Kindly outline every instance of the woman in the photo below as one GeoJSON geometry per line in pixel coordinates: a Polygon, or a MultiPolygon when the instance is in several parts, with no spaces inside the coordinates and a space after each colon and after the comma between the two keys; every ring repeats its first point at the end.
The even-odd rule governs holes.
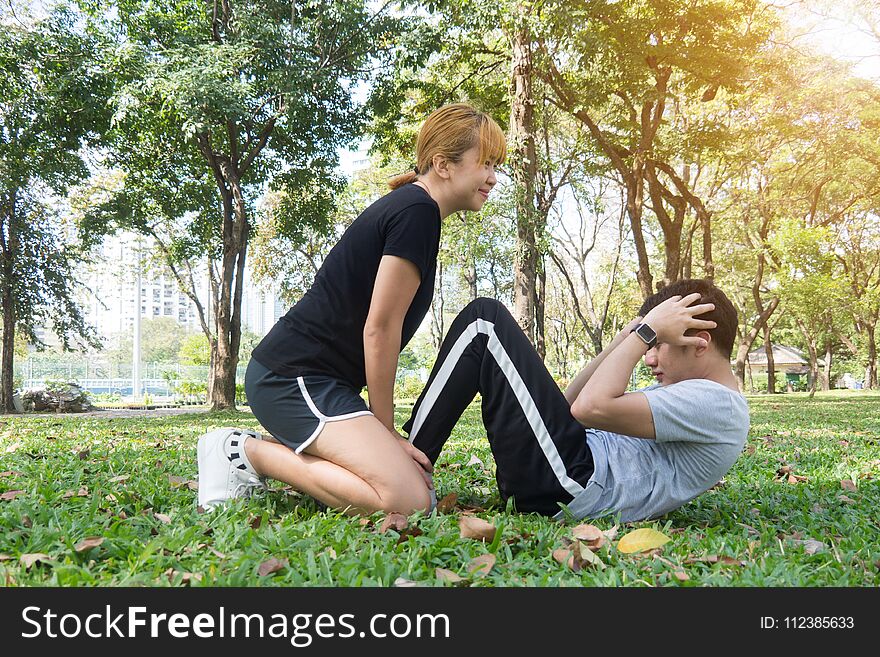
{"type": "Polygon", "coordinates": [[[266,476],[285,482],[330,506],[350,513],[397,512],[406,514],[432,508],[431,461],[395,430],[393,391],[398,357],[427,313],[433,292],[441,221],[457,211],[480,211],[496,181],[494,167],[507,156],[503,132],[491,118],[466,104],[452,104],[434,111],[424,123],[418,135],[415,170],[390,180],[392,191],[368,207],[349,227],[327,257],[308,292],[274,327],[255,349],[246,374],[245,389],[254,415],[278,442],[264,439],[252,432],[222,429],[199,438],[199,504],[207,509],[232,497],[247,496],[266,476]],[[369,392],[369,408],[358,394],[365,385],[369,392]]]}

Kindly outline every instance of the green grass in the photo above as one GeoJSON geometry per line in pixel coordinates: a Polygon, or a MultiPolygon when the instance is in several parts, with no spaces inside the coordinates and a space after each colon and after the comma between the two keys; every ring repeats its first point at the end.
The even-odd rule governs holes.
{"type": "MultiPolygon", "coordinates": [[[[379,534],[380,514],[364,527],[358,519],[320,510],[312,499],[279,489],[251,500],[236,500],[218,513],[198,514],[195,493],[185,483],[196,478],[195,441],[199,434],[221,425],[259,426],[248,413],[195,414],[169,417],[114,419],[62,416],[2,417],[0,423],[0,493],[22,490],[13,500],[0,502],[0,584],[71,586],[254,586],[388,586],[400,577],[429,586],[448,586],[434,575],[438,566],[466,577],[461,586],[880,586],[878,471],[880,467],[880,393],[862,393],[750,397],[752,424],[747,449],[719,486],[659,521],[622,525],[620,535],[639,527],[654,527],[672,538],[657,554],[626,555],[611,545],[598,551],[607,568],[574,571],[552,559],[552,551],[563,546],[573,524],[517,513],[501,504],[495,485],[493,463],[475,406],[463,417],[439,461],[435,481],[440,495],[457,492],[460,504],[481,507],[477,515],[495,524],[501,533],[491,545],[459,537],[458,513],[410,517],[422,534],[401,537],[394,530],[379,534]],[[468,578],[467,562],[491,550],[498,560],[487,576],[468,578]],[[268,576],[258,575],[259,564],[273,557],[287,560],[287,566],[268,576]],[[83,538],[104,536],[101,546],[79,553],[74,548],[83,538]],[[46,553],[50,560],[25,568],[19,556],[30,553],[46,553]],[[784,464],[806,480],[791,484],[776,475],[784,464]],[[810,538],[824,545],[817,553],[807,553],[810,538]],[[854,481],[857,491],[843,490],[841,480],[854,481]]],[[[614,525],[611,518],[593,522],[604,530],[614,525]]]]}

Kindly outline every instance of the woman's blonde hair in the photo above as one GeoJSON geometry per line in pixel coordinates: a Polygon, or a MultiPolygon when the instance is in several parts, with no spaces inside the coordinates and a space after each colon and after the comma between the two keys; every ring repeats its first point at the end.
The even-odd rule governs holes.
{"type": "Polygon", "coordinates": [[[477,145],[480,145],[480,161],[492,160],[497,165],[506,159],[506,139],[500,127],[490,116],[465,103],[457,103],[444,106],[434,111],[425,121],[419,131],[416,147],[416,163],[414,169],[406,173],[394,177],[388,182],[392,190],[415,181],[419,175],[425,175],[430,168],[434,156],[438,154],[453,162],[459,162],[466,151],[477,145]]]}

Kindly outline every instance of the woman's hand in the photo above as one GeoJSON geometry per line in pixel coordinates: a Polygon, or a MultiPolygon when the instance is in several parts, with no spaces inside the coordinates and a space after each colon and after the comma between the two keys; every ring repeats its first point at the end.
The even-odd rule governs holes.
{"type": "Polygon", "coordinates": [[[417,464],[429,490],[433,490],[434,487],[431,473],[433,472],[433,465],[427,455],[416,447],[406,438],[394,430],[395,436],[400,439],[400,445],[404,450],[417,464]]]}

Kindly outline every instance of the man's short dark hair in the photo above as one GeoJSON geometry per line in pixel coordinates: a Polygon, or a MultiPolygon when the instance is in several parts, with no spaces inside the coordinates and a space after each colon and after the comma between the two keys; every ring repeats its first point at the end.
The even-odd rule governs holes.
{"type": "MultiPolygon", "coordinates": [[[[695,293],[700,293],[701,297],[691,305],[707,303],[713,303],[715,307],[712,311],[695,316],[697,319],[715,321],[717,325],[716,328],[706,330],[712,337],[712,341],[721,354],[730,357],[737,334],[738,315],[736,309],[726,295],[708,279],[682,279],[665,287],[645,300],[638,313],[642,318],[653,308],[671,297],[678,295],[683,297],[695,293]]],[[[695,335],[698,331],[692,329],[687,331],[686,335],[695,335]]]]}

